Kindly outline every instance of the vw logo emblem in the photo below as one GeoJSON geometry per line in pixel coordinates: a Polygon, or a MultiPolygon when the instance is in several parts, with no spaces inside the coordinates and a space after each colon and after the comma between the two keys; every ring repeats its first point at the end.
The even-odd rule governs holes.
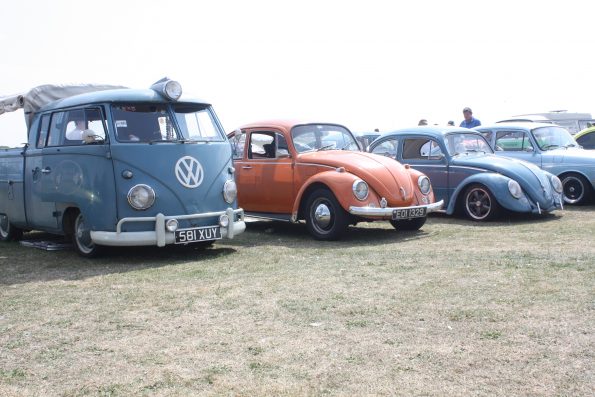
{"type": "Polygon", "coordinates": [[[195,188],[199,186],[202,182],[203,178],[203,169],[200,163],[194,158],[190,156],[184,156],[178,160],[175,166],[175,173],[176,177],[180,183],[185,187],[190,188],[195,188]]]}

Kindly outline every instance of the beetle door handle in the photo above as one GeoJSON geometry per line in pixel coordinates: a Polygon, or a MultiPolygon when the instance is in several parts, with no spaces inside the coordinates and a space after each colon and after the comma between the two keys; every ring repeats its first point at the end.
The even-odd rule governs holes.
{"type": "Polygon", "coordinates": [[[51,173],[51,169],[50,167],[46,167],[46,168],[41,169],[41,173],[43,174],[47,174],[51,173]]]}
{"type": "Polygon", "coordinates": [[[252,166],[246,165],[247,166],[242,166],[242,169],[252,169],[252,166]]]}

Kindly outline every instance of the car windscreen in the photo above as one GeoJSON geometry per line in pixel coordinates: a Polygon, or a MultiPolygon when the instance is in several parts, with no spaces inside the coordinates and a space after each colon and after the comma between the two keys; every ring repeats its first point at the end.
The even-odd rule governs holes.
{"type": "Polygon", "coordinates": [[[359,147],[352,134],[345,128],[337,125],[323,124],[311,124],[307,125],[300,125],[293,128],[291,132],[294,146],[297,152],[301,153],[310,151],[331,150],[349,150],[358,151],[359,147]]]}
{"type": "Polygon", "coordinates": [[[111,109],[115,127],[116,139],[120,142],[131,142],[129,143],[164,141],[173,141],[181,138],[172,120],[167,104],[125,103],[127,104],[114,104],[111,109]]]}
{"type": "Polygon", "coordinates": [[[553,127],[541,127],[533,129],[532,132],[537,144],[541,150],[550,150],[563,147],[577,147],[578,145],[574,139],[565,128],[551,126],[553,127]]]}
{"type": "Polygon", "coordinates": [[[468,153],[493,153],[493,151],[483,136],[477,134],[463,133],[456,133],[452,134],[445,135],[445,144],[448,151],[451,156],[468,153]]]}
{"type": "Polygon", "coordinates": [[[224,135],[210,106],[211,105],[191,104],[163,104],[131,103],[113,104],[112,109],[112,115],[114,122],[117,141],[126,143],[143,142],[148,143],[171,142],[225,141],[224,135]]]}
{"type": "Polygon", "coordinates": [[[210,105],[181,104],[172,105],[179,128],[184,139],[192,141],[221,141],[225,140],[223,131],[221,129],[214,113],[210,105]]]}

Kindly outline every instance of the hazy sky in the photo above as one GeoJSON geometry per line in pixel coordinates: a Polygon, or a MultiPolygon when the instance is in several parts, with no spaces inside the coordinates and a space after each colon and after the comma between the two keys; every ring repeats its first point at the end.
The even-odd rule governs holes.
{"type": "MultiPolygon", "coordinates": [[[[449,120],[462,121],[462,108],[469,105],[483,124],[515,114],[563,109],[594,113],[595,37],[590,2],[584,1],[415,1],[177,1],[111,1],[28,1],[0,0],[0,96],[17,93],[44,83],[94,82],[144,88],[165,75],[180,81],[185,92],[212,102],[227,132],[242,124],[261,119],[284,117],[343,123],[353,130],[390,130],[417,124],[420,118],[444,125],[449,120]]],[[[0,144],[14,144],[25,141],[24,122],[21,113],[0,116],[0,144]]]]}

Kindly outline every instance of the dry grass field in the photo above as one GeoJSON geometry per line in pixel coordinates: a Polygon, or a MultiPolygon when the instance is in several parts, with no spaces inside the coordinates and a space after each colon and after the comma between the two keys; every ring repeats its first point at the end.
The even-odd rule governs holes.
{"type": "Polygon", "coordinates": [[[503,220],[481,225],[457,218],[433,215],[420,232],[398,233],[387,224],[360,224],[340,242],[317,242],[308,237],[304,226],[264,222],[249,223],[247,232],[232,241],[224,241],[204,251],[174,247],[112,250],[103,259],[83,260],[72,251],[45,252],[14,243],[0,244],[0,396],[182,396],[193,395],[264,396],[361,396],[365,395],[468,396],[593,396],[595,389],[595,206],[567,209],[554,215],[503,220]]]}

